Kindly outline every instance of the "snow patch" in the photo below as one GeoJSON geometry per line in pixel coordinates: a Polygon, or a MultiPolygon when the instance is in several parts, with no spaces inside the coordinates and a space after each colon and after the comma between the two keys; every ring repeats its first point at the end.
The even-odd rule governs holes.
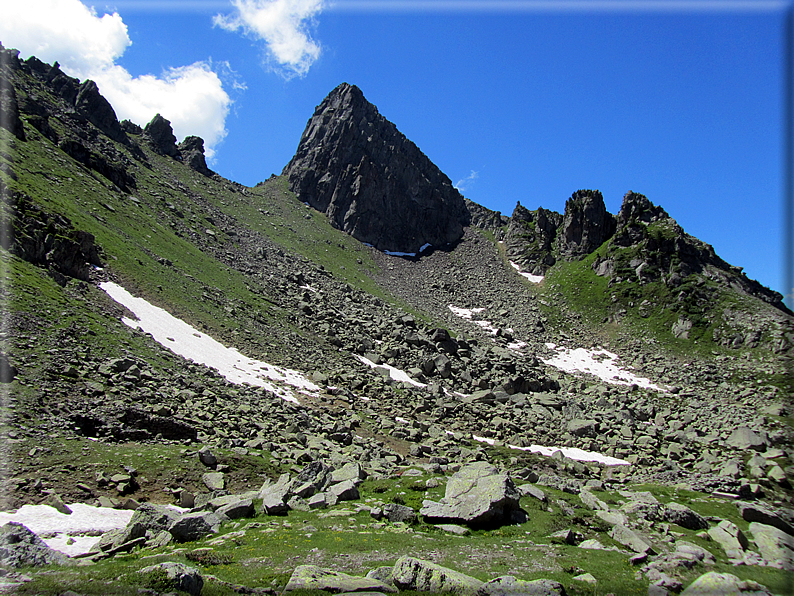
{"type": "Polygon", "coordinates": [[[519,265],[512,261],[510,261],[510,265],[515,269],[516,269],[519,274],[527,279],[531,282],[535,283],[539,283],[544,280],[544,276],[540,276],[527,273],[521,271],[519,265]]]}
{"type": "Polygon", "coordinates": [[[419,382],[410,377],[407,373],[388,364],[376,364],[370,360],[358,354],[354,354],[354,357],[364,364],[372,368],[384,368],[388,370],[391,379],[400,382],[405,382],[417,387],[426,387],[427,385],[419,382]]]}
{"type": "Polygon", "coordinates": [[[521,447],[508,445],[509,448],[518,450],[534,452],[546,456],[550,456],[559,450],[567,458],[578,461],[591,461],[601,463],[609,466],[626,465],[632,465],[627,461],[622,459],[609,456],[572,447],[549,447],[537,445],[532,445],[529,447],[521,447]]]}
{"type": "Polygon", "coordinates": [[[419,248],[418,252],[413,253],[403,252],[384,250],[384,254],[391,256],[408,257],[416,257],[416,256],[432,246],[430,243],[426,243],[419,248]]]}
{"type": "Polygon", "coordinates": [[[122,510],[92,506],[80,503],[67,505],[72,510],[72,514],[64,514],[49,505],[24,505],[14,513],[0,512],[0,526],[10,522],[19,522],[39,536],[48,546],[69,556],[73,556],[87,552],[99,541],[100,536],[85,536],[90,532],[102,532],[125,527],[134,513],[132,510],[122,510]]]}
{"type": "MultiPolygon", "coordinates": [[[[529,447],[523,447],[507,444],[506,446],[510,449],[533,452],[546,456],[550,456],[559,450],[567,458],[578,461],[589,461],[601,463],[608,466],[627,465],[631,463],[625,460],[593,452],[586,451],[578,448],[568,447],[549,447],[537,445],[532,445],[529,447]]],[[[486,443],[492,446],[496,444],[495,439],[472,435],[473,440],[480,442],[486,443]]],[[[447,434],[452,434],[448,430],[447,434]]]]}
{"type": "Polygon", "coordinates": [[[134,297],[120,285],[110,282],[104,282],[99,285],[113,299],[134,313],[138,320],[123,317],[122,322],[132,328],[140,328],[143,332],[151,334],[157,342],[179,355],[198,363],[215,369],[229,381],[236,384],[247,384],[265,388],[288,402],[299,403],[292,391],[281,386],[275,385],[271,381],[287,385],[306,395],[316,396],[321,389],[298,371],[271,365],[267,363],[246,357],[233,348],[227,347],[205,334],[200,333],[195,328],[142,298],[134,297]]]}
{"type": "Polygon", "coordinates": [[[477,320],[478,321],[471,321],[482,328],[487,332],[493,335],[497,335],[498,329],[493,326],[491,322],[487,321],[477,320]]]}
{"type": "Polygon", "coordinates": [[[450,304],[448,307],[452,313],[459,317],[469,320],[471,320],[474,314],[478,314],[486,309],[484,308],[476,308],[468,309],[454,306],[450,304]]]}
{"type": "Polygon", "coordinates": [[[608,383],[626,385],[636,384],[637,386],[666,393],[665,389],[653,383],[648,378],[643,378],[625,370],[618,366],[618,356],[604,349],[594,349],[590,350],[583,348],[570,349],[561,346],[557,347],[552,343],[546,343],[546,347],[558,353],[550,359],[541,359],[544,363],[569,373],[583,372],[594,375],[608,383]]]}

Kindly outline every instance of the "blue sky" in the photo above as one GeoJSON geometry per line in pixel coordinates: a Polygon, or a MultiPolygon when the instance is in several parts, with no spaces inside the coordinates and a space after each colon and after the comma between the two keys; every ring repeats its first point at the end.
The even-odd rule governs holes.
{"type": "Polygon", "coordinates": [[[579,188],[597,188],[603,193],[609,212],[618,213],[624,192],[635,190],[664,207],[688,232],[713,245],[718,254],[764,284],[783,293],[782,29],[787,2],[716,0],[492,0],[488,2],[449,0],[273,0],[123,1],[82,5],[76,0],[31,0],[0,24],[0,42],[51,62],[56,59],[76,76],[95,78],[120,115],[144,124],[156,110],[172,121],[179,137],[197,133],[206,139],[214,171],[249,186],[280,171],[294,153],[306,122],[325,95],[342,81],[358,85],[368,99],[456,183],[467,198],[509,215],[518,201],[531,210],[541,206],[563,212],[566,198],[579,188]],[[45,31],[41,16],[54,1],[63,12],[45,31]],[[92,29],[90,40],[74,32],[92,29]]]}

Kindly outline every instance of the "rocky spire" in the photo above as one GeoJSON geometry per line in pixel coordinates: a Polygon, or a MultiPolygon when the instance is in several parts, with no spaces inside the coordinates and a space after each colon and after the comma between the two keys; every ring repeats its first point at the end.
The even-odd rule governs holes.
{"type": "Polygon", "coordinates": [[[300,200],[327,214],[333,225],[382,250],[416,252],[426,244],[442,246],[460,239],[469,220],[469,215],[463,198],[450,181],[429,159],[370,103],[356,86],[343,83],[331,92],[316,109],[302,136],[296,154],[282,173],[288,177],[290,188],[300,200]]]}

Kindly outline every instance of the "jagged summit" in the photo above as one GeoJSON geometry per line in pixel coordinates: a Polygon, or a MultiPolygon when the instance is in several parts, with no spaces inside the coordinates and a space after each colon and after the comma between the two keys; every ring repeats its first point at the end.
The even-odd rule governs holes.
{"type": "Polygon", "coordinates": [[[358,87],[343,82],[324,99],[308,122],[295,155],[283,172],[299,199],[326,213],[334,226],[381,250],[416,252],[424,245],[442,246],[460,239],[470,218],[463,198],[450,181],[430,160],[368,101],[358,87]]]}

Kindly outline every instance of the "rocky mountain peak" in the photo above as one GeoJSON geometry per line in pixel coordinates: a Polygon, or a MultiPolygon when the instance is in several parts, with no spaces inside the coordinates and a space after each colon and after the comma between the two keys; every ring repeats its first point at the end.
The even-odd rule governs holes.
{"type": "Polygon", "coordinates": [[[322,101],[308,122],[295,155],[282,173],[288,178],[289,188],[303,201],[327,215],[334,226],[381,250],[415,253],[426,244],[442,246],[459,240],[471,218],[463,198],[450,181],[430,160],[368,101],[358,87],[343,82],[322,101]]]}

